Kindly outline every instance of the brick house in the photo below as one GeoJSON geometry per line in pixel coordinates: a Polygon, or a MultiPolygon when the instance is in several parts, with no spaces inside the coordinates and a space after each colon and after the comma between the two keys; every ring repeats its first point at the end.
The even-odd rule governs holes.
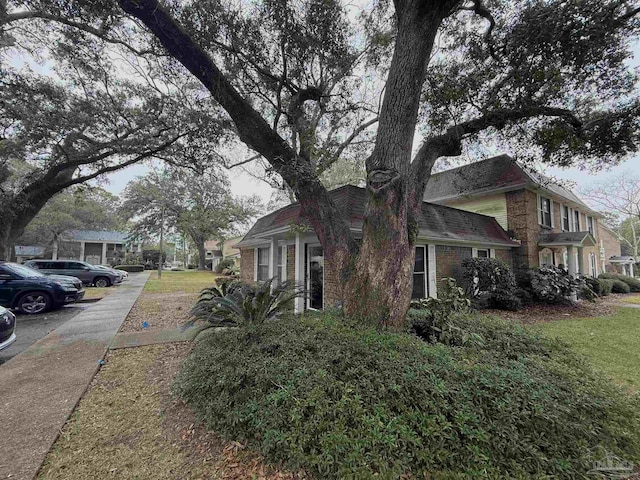
{"type": "MultiPolygon", "coordinates": [[[[310,293],[307,298],[297,300],[295,311],[333,307],[342,303],[337,271],[325,259],[318,239],[302,216],[299,203],[294,203],[259,219],[236,247],[241,250],[240,269],[241,278],[246,281],[261,281],[276,277],[283,280],[291,280],[305,287],[310,293]]],[[[447,277],[461,278],[461,261],[468,257],[489,257],[502,259],[512,265],[512,249],[518,246],[493,217],[424,202],[420,219],[413,278],[413,298],[422,298],[437,295],[438,280],[447,277]]],[[[352,230],[356,236],[362,231],[366,193],[364,189],[353,186],[344,186],[329,193],[341,213],[348,218],[352,230]]]]}
{"type": "MultiPolygon", "coordinates": [[[[449,276],[461,280],[463,258],[478,257],[500,258],[515,270],[532,268],[547,264],[566,267],[569,272],[595,276],[604,271],[614,271],[621,245],[612,232],[599,223],[602,215],[592,210],[572,192],[549,181],[546,177],[526,171],[508,156],[503,155],[433,175],[430,180],[425,194],[416,249],[413,279],[413,298],[437,297],[438,280],[449,276]]],[[[297,300],[295,311],[336,306],[342,302],[336,271],[324,259],[319,241],[301,214],[299,204],[294,203],[259,219],[236,247],[241,251],[240,267],[241,279],[248,281],[261,281],[275,276],[302,284],[310,293],[308,298],[297,300]]],[[[352,230],[357,235],[362,229],[366,194],[363,188],[344,186],[329,193],[339,209],[349,219],[352,230]]]]}
{"type": "Polygon", "coordinates": [[[431,177],[424,197],[425,201],[492,216],[521,245],[514,250],[513,258],[515,270],[550,265],[566,267],[570,273],[596,276],[602,272],[616,270],[615,265],[624,263],[620,256],[620,243],[613,233],[601,223],[603,215],[593,210],[571,191],[551,182],[547,177],[526,170],[506,154],[436,174],[431,177]]]}

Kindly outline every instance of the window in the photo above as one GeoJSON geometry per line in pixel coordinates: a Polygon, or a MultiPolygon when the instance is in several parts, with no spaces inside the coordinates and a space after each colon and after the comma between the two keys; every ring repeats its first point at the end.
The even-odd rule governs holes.
{"type": "Polygon", "coordinates": [[[590,216],[588,216],[587,219],[587,224],[588,230],[590,234],[594,235],[594,218],[590,216]]]}
{"type": "Polygon", "coordinates": [[[286,275],[286,252],[287,246],[283,245],[278,247],[277,270],[277,276],[278,282],[283,282],[287,280],[286,275]]]}
{"type": "Polygon", "coordinates": [[[478,249],[477,253],[477,257],[480,258],[490,258],[490,254],[489,250],[485,249],[478,249]]]}
{"type": "Polygon", "coordinates": [[[552,222],[551,213],[552,203],[550,199],[544,197],[540,197],[540,224],[548,227],[552,227],[552,222]]]}
{"type": "Polygon", "coordinates": [[[570,231],[570,210],[568,206],[564,205],[562,207],[562,230],[565,231],[570,231]]]}
{"type": "Polygon", "coordinates": [[[572,213],[574,213],[574,231],[578,232],[581,231],[580,220],[580,212],[576,210],[572,213]]]}
{"type": "Polygon", "coordinates": [[[270,248],[257,248],[257,275],[256,279],[259,281],[264,281],[268,280],[269,276],[269,254],[270,248]]]}
{"type": "Polygon", "coordinates": [[[415,257],[413,275],[412,299],[421,299],[427,297],[427,287],[426,283],[427,279],[427,267],[426,246],[415,246],[415,257]]]}
{"type": "Polygon", "coordinates": [[[308,283],[308,300],[307,307],[310,309],[323,310],[324,280],[324,256],[322,247],[319,245],[307,245],[307,261],[308,283]]]}

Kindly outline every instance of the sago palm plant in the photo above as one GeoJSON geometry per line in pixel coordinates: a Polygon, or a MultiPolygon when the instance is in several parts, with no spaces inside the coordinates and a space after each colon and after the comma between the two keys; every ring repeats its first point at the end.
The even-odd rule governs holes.
{"type": "Polygon", "coordinates": [[[224,281],[218,285],[203,290],[190,312],[190,318],[186,326],[192,325],[199,320],[206,322],[210,326],[244,326],[259,325],[268,320],[275,319],[292,306],[293,300],[298,297],[304,295],[304,291],[291,282],[275,283],[275,278],[261,283],[251,284],[241,281],[224,281]]]}

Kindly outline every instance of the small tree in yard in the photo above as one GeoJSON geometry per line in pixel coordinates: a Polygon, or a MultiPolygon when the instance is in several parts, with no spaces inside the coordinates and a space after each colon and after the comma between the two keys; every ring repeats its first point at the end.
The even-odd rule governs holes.
{"type": "Polygon", "coordinates": [[[206,258],[205,242],[212,238],[223,238],[255,216],[262,209],[258,197],[235,198],[230,195],[228,181],[222,173],[209,171],[201,173],[186,169],[173,168],[163,171],[155,170],[128,185],[124,193],[123,214],[129,218],[138,218],[133,230],[137,234],[157,234],[163,217],[169,227],[186,232],[198,250],[198,268],[204,271],[206,258]]]}
{"type": "Polygon", "coordinates": [[[339,272],[346,314],[377,324],[402,324],[410,302],[413,258],[422,198],[435,160],[460,155],[465,144],[487,134],[520,152],[556,165],[579,163],[597,167],[616,162],[637,149],[640,105],[637,95],[637,78],[625,61],[630,57],[630,44],[638,34],[640,7],[626,0],[400,0],[377,3],[357,17],[338,1],[303,0],[266,2],[161,2],[157,0],[120,0],[115,3],[73,3],[75,8],[61,9],[56,2],[8,2],[5,17],[20,21],[39,19],[74,31],[76,35],[95,35],[114,44],[126,42],[129,52],[154,51],[170,56],[165,65],[175,68],[176,60],[199,81],[231,119],[238,138],[269,163],[293,191],[323,247],[326,263],[339,272]],[[319,178],[339,158],[347,156],[362,137],[373,140],[371,149],[365,152],[367,201],[361,242],[357,241],[319,178]],[[422,138],[416,139],[417,126],[422,138]]]}

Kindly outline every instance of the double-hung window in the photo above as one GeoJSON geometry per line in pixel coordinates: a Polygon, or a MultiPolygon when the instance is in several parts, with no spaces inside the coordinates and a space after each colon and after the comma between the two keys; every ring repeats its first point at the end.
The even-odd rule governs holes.
{"type": "Polygon", "coordinates": [[[580,213],[578,210],[574,210],[574,231],[578,232],[581,231],[580,218],[580,213]]]}
{"type": "Polygon", "coordinates": [[[562,230],[565,231],[570,231],[570,210],[568,206],[564,205],[562,207],[562,230]]]}
{"type": "Polygon", "coordinates": [[[542,196],[540,198],[539,212],[540,210],[540,224],[547,227],[552,227],[552,212],[551,214],[552,203],[550,199],[542,196]]]}
{"type": "Polygon", "coordinates": [[[428,272],[427,263],[427,246],[415,246],[415,258],[413,274],[412,299],[421,299],[427,297],[427,270],[428,272]]]}
{"type": "Polygon", "coordinates": [[[269,279],[269,259],[270,247],[264,248],[258,248],[257,252],[256,281],[265,281],[269,279]]]}
{"type": "Polygon", "coordinates": [[[590,216],[587,216],[587,224],[588,230],[591,235],[594,235],[594,218],[590,216]]]}

